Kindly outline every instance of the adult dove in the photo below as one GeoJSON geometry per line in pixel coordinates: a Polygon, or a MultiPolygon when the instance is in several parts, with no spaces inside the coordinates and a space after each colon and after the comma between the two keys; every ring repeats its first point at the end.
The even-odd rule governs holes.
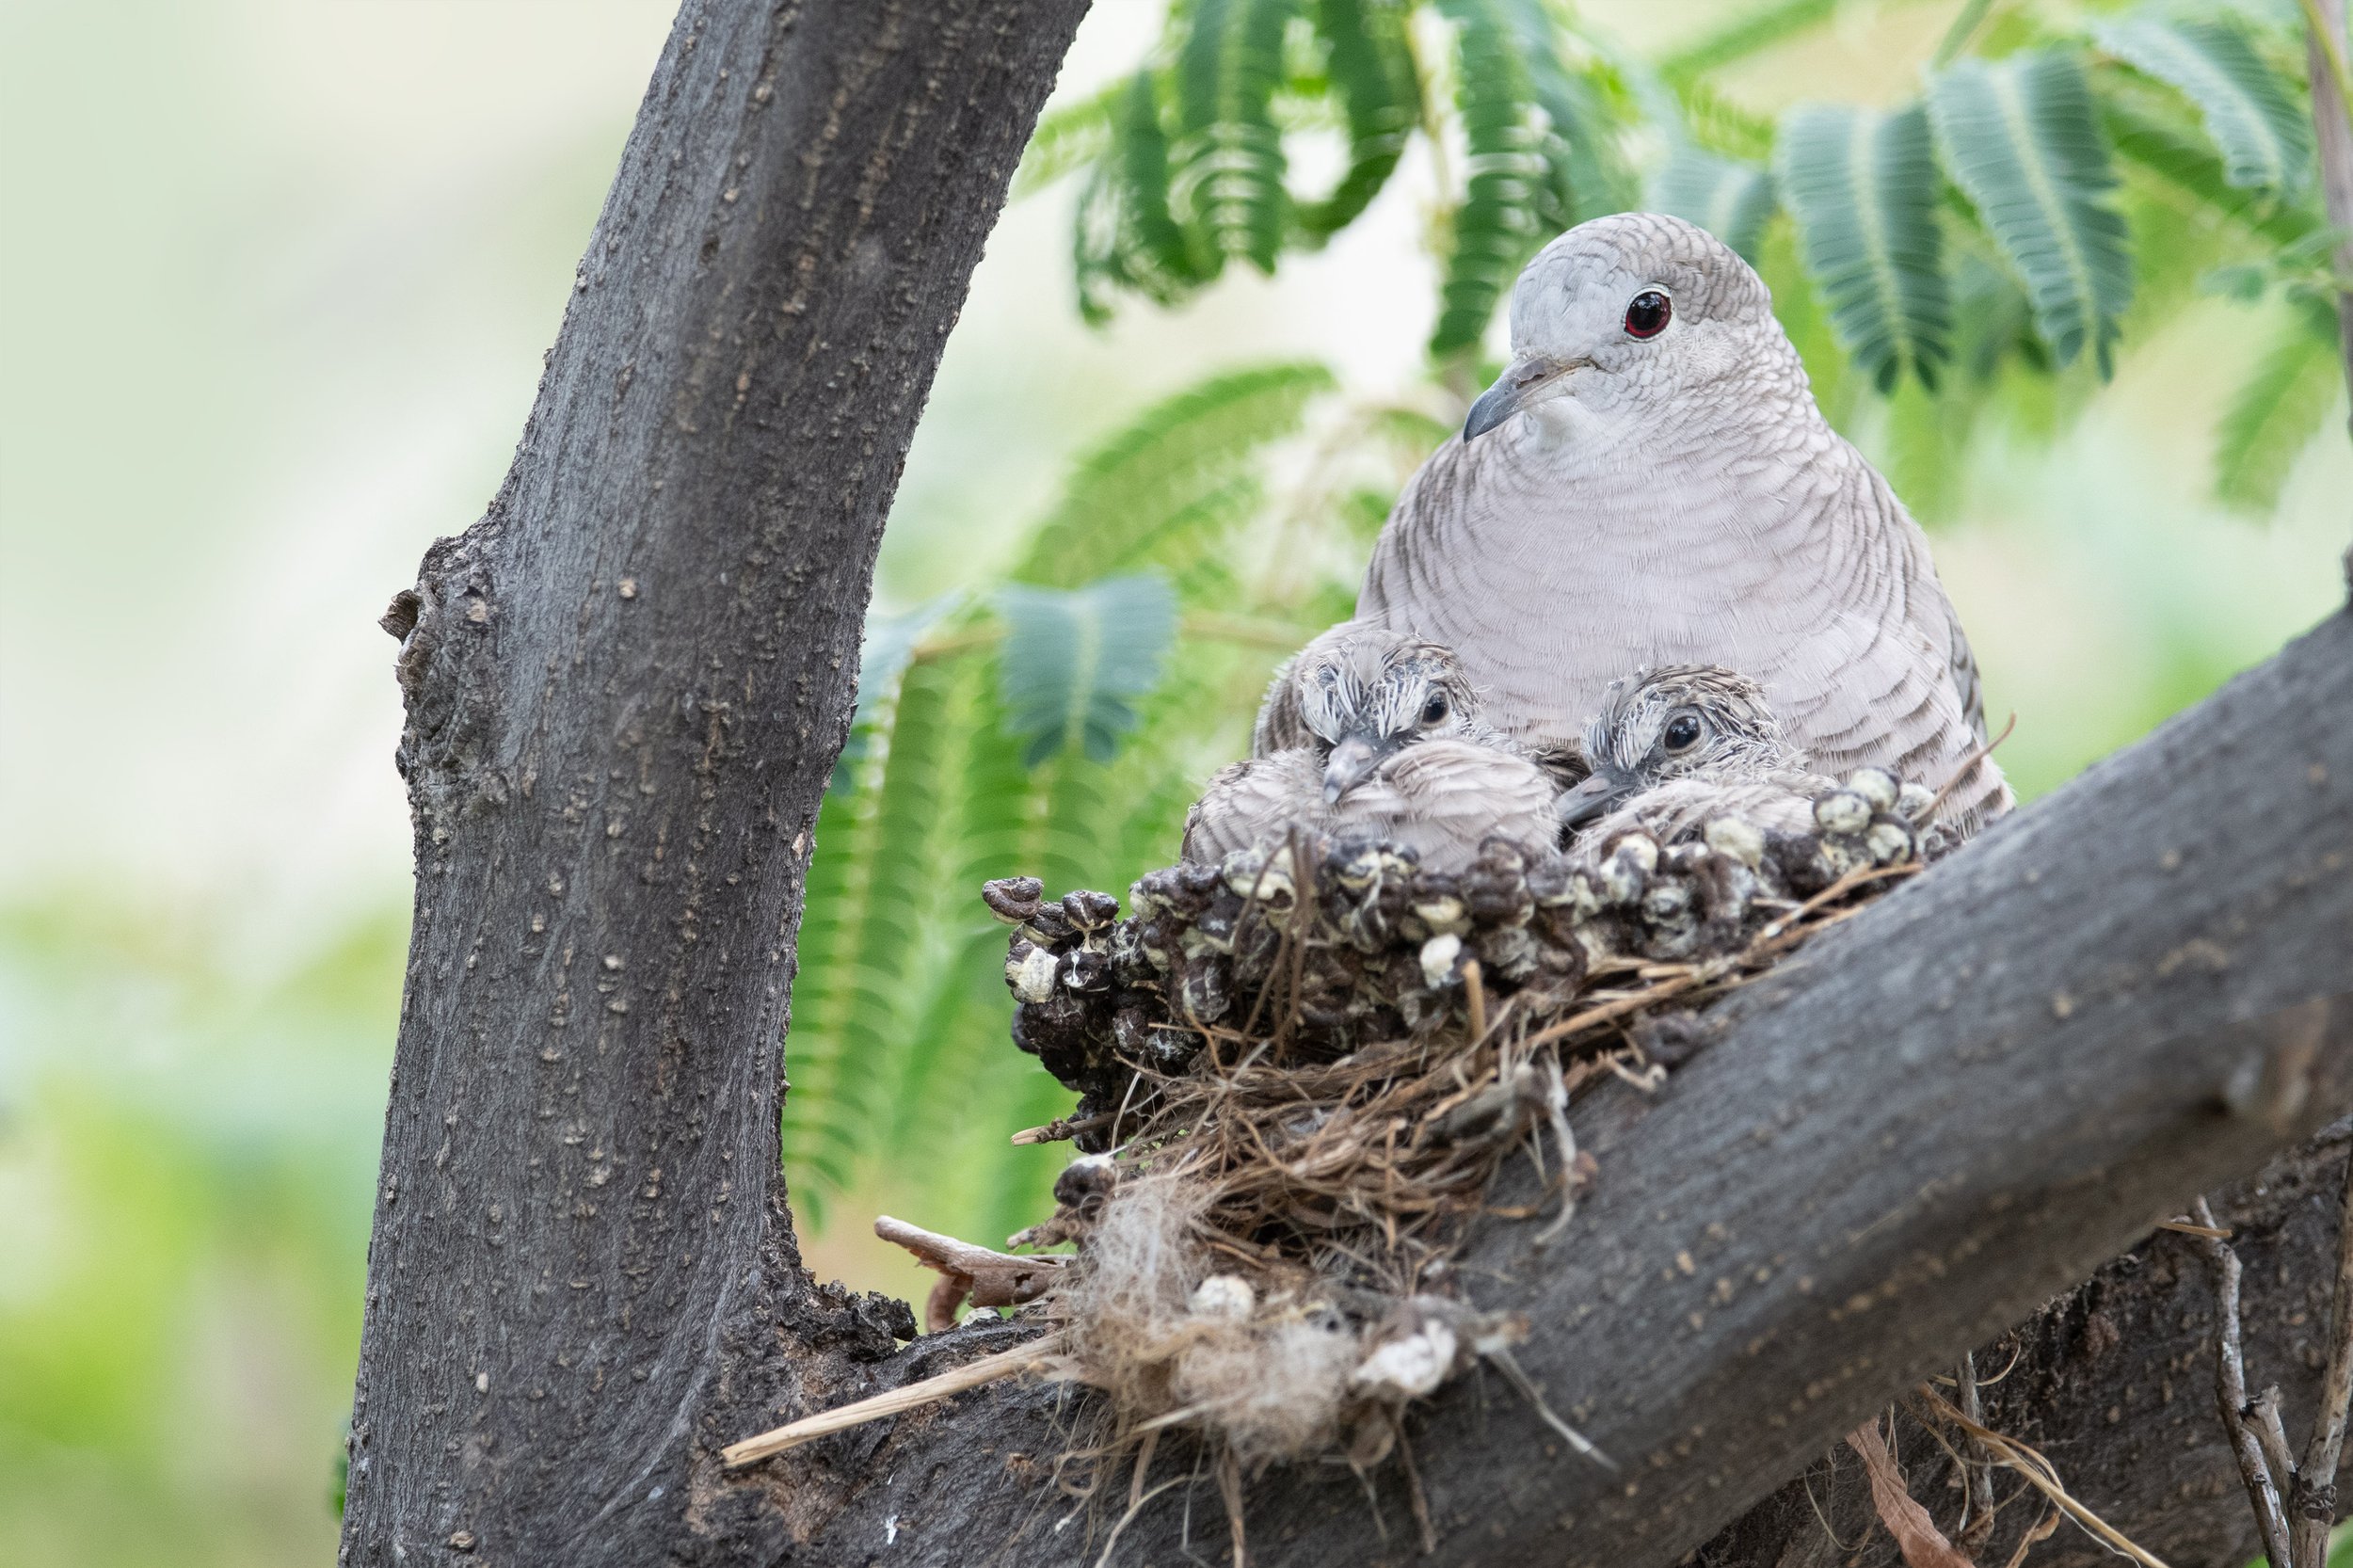
{"type": "Polygon", "coordinates": [[[1969,765],[1943,814],[1964,832],[2012,804],[1997,766],[1977,754],[1985,732],[1977,664],[1918,529],[1878,472],[1824,421],[1760,278],[1735,253],[1694,224],[1653,213],[1595,218],[1553,240],[1523,269],[1511,300],[1512,363],[1472,408],[1463,431],[1421,466],[1385,525],[1359,597],[1357,618],[1451,647],[1497,725],[1532,748],[1573,745],[1613,679],[1639,666],[1705,664],[1743,670],[1759,680],[1788,735],[1827,774],[1875,765],[1936,788],[1969,765]]]}

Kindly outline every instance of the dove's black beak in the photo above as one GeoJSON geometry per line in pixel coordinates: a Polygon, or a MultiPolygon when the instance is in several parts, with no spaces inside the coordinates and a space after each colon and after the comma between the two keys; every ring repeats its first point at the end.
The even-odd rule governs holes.
{"type": "Polygon", "coordinates": [[[1564,827],[1578,827],[1601,816],[1634,792],[1634,782],[1605,771],[1597,771],[1559,797],[1556,809],[1564,827]]]}
{"type": "Polygon", "coordinates": [[[1577,365],[1535,355],[1515,359],[1501,375],[1469,408],[1462,438],[1467,443],[1528,408],[1561,393],[1567,376],[1577,365]]]}
{"type": "Polygon", "coordinates": [[[1382,738],[1360,732],[1346,735],[1335,744],[1328,758],[1324,777],[1323,796],[1327,805],[1336,804],[1347,792],[1371,774],[1397,747],[1398,738],[1382,738]]]}

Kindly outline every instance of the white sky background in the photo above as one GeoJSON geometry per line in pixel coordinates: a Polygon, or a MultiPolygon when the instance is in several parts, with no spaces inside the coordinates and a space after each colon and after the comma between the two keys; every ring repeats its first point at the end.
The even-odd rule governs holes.
{"type": "MultiPolygon", "coordinates": [[[[18,2],[0,8],[0,88],[13,239],[0,249],[0,887],[22,896],[65,885],[208,905],[280,937],[341,908],[405,898],[409,827],[391,757],[400,722],[390,640],[373,622],[431,539],[475,518],[505,467],[599,201],[671,15],[661,0],[258,0],[134,8],[18,2]]],[[[2080,428],[2054,452],[1985,458],[1971,514],[1937,548],[1988,666],[1994,711],[2022,710],[2020,752],[2082,760],[2146,727],[2134,688],[2164,632],[2251,662],[2334,603],[2353,463],[2342,442],[2311,451],[2271,525],[2223,520],[2204,505],[2205,421],[2232,374],[2210,361],[2227,324],[2211,316],[2138,352],[2080,428]]],[[[1013,208],[991,243],[919,437],[885,554],[884,593],[919,596],[941,569],[1044,505],[1064,458],[1144,402],[1224,363],[1313,354],[1368,392],[1411,377],[1434,308],[1418,181],[1406,181],[1323,255],[1289,261],[1278,280],[1237,280],[1179,314],[1130,307],[1107,335],[1080,328],[1070,304],[1066,189],[1013,208]]],[[[1064,73],[1064,91],[1084,90],[1133,64],[1158,26],[1152,0],[1099,0],[1064,73]]],[[[1946,6],[1857,8],[1801,74],[1936,32],[1946,6]]],[[[1716,8],[1609,2],[1587,9],[1642,43],[1716,8]]],[[[1746,85],[1770,102],[1773,73],[1746,85]]]]}

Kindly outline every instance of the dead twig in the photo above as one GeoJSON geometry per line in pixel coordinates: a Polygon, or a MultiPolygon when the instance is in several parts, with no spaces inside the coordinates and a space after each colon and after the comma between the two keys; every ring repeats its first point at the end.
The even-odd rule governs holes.
{"type": "MultiPolygon", "coordinates": [[[[2248,1419],[2249,1401],[2243,1358],[2240,1304],[2242,1271],[2235,1250],[2211,1235],[2201,1241],[2214,1272],[2217,1309],[2216,1390],[2218,1412],[2233,1448],[2269,1562],[2294,1568],[2290,1534],[2277,1479],[2270,1470],[2255,1429],[2248,1419]]],[[[2194,1218],[2203,1227],[2217,1230],[2211,1208],[2202,1196],[2194,1207],[2194,1218]]]]}
{"type": "Polygon", "coordinates": [[[2336,1479],[2346,1433],[2349,1405],[2353,1405],[2353,1157],[2349,1157],[2339,1202],[2339,1236],[2329,1353],[2313,1430],[2294,1484],[2290,1528],[2292,1561],[2299,1565],[2308,1560],[2317,1568],[2326,1559],[2328,1537],[2336,1517],[2336,1479]]]}
{"type": "Polygon", "coordinates": [[[1977,1440],[2004,1464],[2012,1469],[2065,1514],[2111,1549],[2142,1564],[2144,1568],[2168,1568],[2162,1560],[2137,1545],[2069,1493],[2051,1462],[2036,1448],[1971,1419],[1926,1383],[1916,1390],[1917,1399],[1929,1414],[1977,1440]]]}
{"type": "Polygon", "coordinates": [[[778,1427],[722,1448],[723,1464],[729,1469],[744,1467],[831,1433],[921,1407],[1050,1362],[1062,1348],[1060,1336],[1050,1335],[1007,1351],[983,1357],[944,1373],[778,1427]]]}
{"type": "Polygon", "coordinates": [[[874,1220],[875,1235],[908,1249],[920,1261],[942,1274],[925,1303],[925,1332],[935,1334],[954,1327],[957,1309],[968,1299],[975,1307],[1016,1306],[1039,1298],[1052,1286],[1064,1263],[1060,1256],[1022,1256],[997,1252],[924,1229],[886,1215],[874,1220]]]}

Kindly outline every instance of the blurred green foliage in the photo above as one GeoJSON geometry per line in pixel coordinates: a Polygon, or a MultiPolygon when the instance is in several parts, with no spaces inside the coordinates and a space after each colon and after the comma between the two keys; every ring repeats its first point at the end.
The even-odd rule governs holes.
{"type": "MultiPolygon", "coordinates": [[[[2288,82],[2288,7],[1996,8],[1956,59],[2060,50],[2087,77],[2117,185],[2077,182],[2134,239],[2132,288],[2045,299],[1974,204],[1993,187],[1937,140],[1935,95],[1904,119],[1962,0],[1705,2],[1677,38],[1639,50],[1553,0],[1190,0],[1043,125],[931,404],[889,535],[853,742],[821,819],[788,1051],[787,1171],[818,1268],[913,1289],[912,1271],[856,1248],[874,1208],[986,1240],[1032,1218],[1062,1154],[1004,1142],[1068,1099],[1007,1041],[1002,936],[973,896],[981,878],[1018,872],[1112,890],[1170,855],[1185,805],[1210,770],[1242,751],[1258,690],[1282,653],[1348,610],[1365,552],[1399,484],[1450,426],[1512,267],[1554,227],[1636,194],[1722,226],[1765,274],[1826,408],[1927,519],[1986,668],[1993,709],[2025,715],[2002,758],[2029,797],[2199,698],[2336,602],[2346,463],[2334,343],[2314,302],[2308,174],[2268,93],[2288,82]],[[1376,269],[1408,337],[1455,357],[1444,373],[1368,378],[1349,342],[1282,337],[1289,279],[1376,269]],[[1037,259],[1074,237],[1080,307],[1100,317],[1126,293],[1177,308],[1117,313],[1104,349],[1060,331],[1071,283],[1037,259]],[[1878,290],[1866,230],[1931,224],[1935,264],[1878,290]],[[1897,182],[1841,181],[1837,131],[1897,182]],[[1073,599],[1120,578],[1157,588],[1073,599]],[[2070,306],[2086,352],[2062,359],[2070,306]],[[2113,328],[2115,383],[2093,362],[2113,328]]],[[[400,851],[384,644],[366,632],[363,708],[340,688],[279,698],[284,753],[258,752],[234,714],[325,647],[301,592],[264,571],[273,633],[238,690],[186,640],[200,559],[228,552],[237,463],[282,468],[304,501],[322,463],[363,491],[460,425],[465,459],[370,542],[350,538],[351,510],[304,523],[294,549],[360,557],[357,627],[431,534],[459,527],[497,477],[636,90],[616,88],[575,140],[517,120],[496,179],[368,208],[357,241],[308,227],[310,187],[247,188],[246,106],[197,102],[207,82],[350,82],[360,67],[277,72],[254,41],[311,24],[262,4],[113,40],[147,87],[104,121],[114,159],[160,150],[215,173],[158,182],[152,210],[117,202],[10,280],[10,342],[57,372],[9,388],[12,426],[42,434],[0,449],[12,571],[46,630],[95,619],[106,634],[43,664],[39,735],[13,694],[8,771],[19,780],[85,756],[91,712],[128,728],[100,783],[140,806],[96,829],[19,812],[22,840],[69,836],[68,851],[0,891],[0,1561],[314,1563],[332,1551],[334,1457],[348,1394],[407,910],[386,881],[334,863],[292,916],[253,907],[291,883],[336,780],[277,776],[338,721],[356,726],[388,855],[400,851]],[[111,838],[165,819],[210,835],[241,826],[183,797],[226,778],[257,850],[192,888],[151,872],[111,838]],[[308,417],[363,382],[408,379],[434,414],[338,449],[308,417]],[[479,300],[371,294],[417,234],[476,250],[426,262],[500,286],[479,300]],[[504,339],[501,397],[444,408],[457,340],[504,339]],[[254,342],[261,318],[324,344],[282,406],[253,390],[284,368],[254,342]],[[306,246],[326,255],[312,295],[232,293],[306,246]],[[198,715],[199,752],[164,712],[105,700],[150,687],[198,715]],[[109,421],[129,415],[144,460],[121,462],[109,421]],[[368,313],[387,357],[346,365],[368,313]],[[80,342],[128,308],[135,334],[80,342]],[[55,456],[49,490],[22,477],[55,456]]],[[[548,41],[475,60],[501,103],[548,41]]],[[[451,134],[404,77],[411,138],[451,134]]],[[[619,72],[642,81],[659,17],[619,72]]],[[[424,27],[393,5],[387,38],[424,27]]]]}

